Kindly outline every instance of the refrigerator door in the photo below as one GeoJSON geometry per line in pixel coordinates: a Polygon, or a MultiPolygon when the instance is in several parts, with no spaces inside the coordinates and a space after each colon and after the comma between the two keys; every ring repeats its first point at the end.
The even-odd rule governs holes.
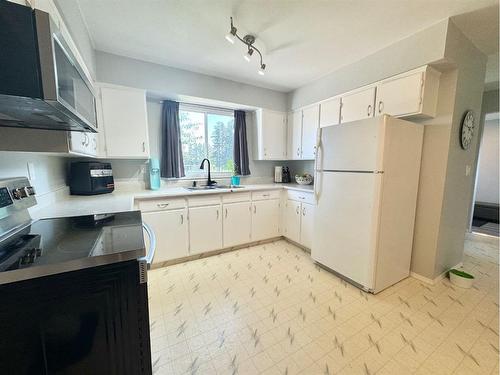
{"type": "Polygon", "coordinates": [[[318,172],[321,185],[317,195],[316,217],[315,224],[312,250],[311,254],[313,259],[321,264],[361,285],[366,289],[374,289],[374,280],[376,252],[376,244],[379,210],[379,198],[383,175],[374,173],[328,172],[318,172]]]}
{"type": "Polygon", "coordinates": [[[344,171],[382,171],[382,153],[385,125],[384,116],[332,126],[321,128],[321,130],[318,159],[316,166],[318,170],[331,171],[343,170],[344,171]]]}

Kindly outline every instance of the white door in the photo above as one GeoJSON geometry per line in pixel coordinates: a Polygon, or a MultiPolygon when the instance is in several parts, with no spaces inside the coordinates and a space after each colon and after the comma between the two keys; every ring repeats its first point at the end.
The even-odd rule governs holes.
{"type": "Polygon", "coordinates": [[[280,214],[279,199],[268,199],[270,200],[254,201],[252,204],[252,241],[257,241],[272,238],[279,236],[279,222],[280,214]]]}
{"type": "Polygon", "coordinates": [[[328,170],[333,171],[337,170],[352,171],[383,171],[382,163],[383,139],[385,124],[384,116],[333,126],[326,127],[321,129],[321,147],[318,159],[316,165],[318,170],[328,170]]]}
{"type": "Polygon", "coordinates": [[[145,91],[135,89],[121,88],[101,87],[101,108],[103,123],[105,130],[105,134],[107,157],[114,157],[119,158],[134,157],[145,158],[149,157],[148,123],[147,118],[146,102],[145,91]]]}
{"type": "Polygon", "coordinates": [[[303,109],[302,128],[302,159],[314,159],[316,154],[316,133],[319,126],[319,105],[315,105],[303,109]]]}
{"type": "Polygon", "coordinates": [[[291,200],[287,200],[285,204],[284,217],[285,232],[285,236],[291,240],[298,243],[300,242],[300,235],[301,213],[301,203],[291,200]]]}
{"type": "Polygon", "coordinates": [[[250,242],[251,238],[251,202],[239,202],[237,203],[223,204],[223,247],[229,247],[234,246],[250,242]]]}
{"type": "Polygon", "coordinates": [[[223,248],[222,247],[222,216],[220,204],[215,206],[197,207],[189,208],[189,227],[190,249],[190,254],[197,254],[223,248]]]}
{"type": "MultiPolygon", "coordinates": [[[[144,222],[148,224],[154,232],[156,239],[156,249],[153,264],[161,263],[168,260],[185,257],[189,255],[188,248],[188,236],[187,213],[186,209],[179,210],[152,212],[147,212],[142,214],[144,222]]],[[[149,249],[149,243],[146,243],[146,249],[149,249]]],[[[144,239],[148,239],[147,234],[144,239]]]]}
{"type": "Polygon", "coordinates": [[[302,203],[301,212],[302,216],[301,220],[300,237],[300,243],[307,248],[311,249],[312,245],[314,226],[314,216],[315,206],[311,204],[306,203],[302,203]]]}
{"type": "Polygon", "coordinates": [[[320,119],[319,126],[322,127],[328,126],[335,125],[339,124],[340,120],[340,112],[341,108],[340,97],[336,97],[321,103],[320,106],[320,119]]]}
{"type": "Polygon", "coordinates": [[[289,113],[288,120],[288,147],[287,158],[293,160],[301,158],[302,131],[302,110],[297,110],[289,113]]]}
{"type": "Polygon", "coordinates": [[[408,76],[383,82],[377,86],[377,96],[376,113],[377,115],[386,114],[396,116],[400,116],[421,112],[423,81],[423,72],[419,72],[408,76]]]}
{"type": "Polygon", "coordinates": [[[324,172],[321,180],[322,185],[315,209],[315,214],[313,244],[311,254],[314,260],[339,273],[357,283],[369,288],[373,288],[374,265],[375,259],[375,244],[377,225],[378,199],[374,198],[378,193],[382,180],[381,175],[370,173],[324,172]]]}
{"type": "Polygon", "coordinates": [[[261,129],[262,135],[261,139],[262,145],[263,159],[270,160],[275,160],[284,159],[286,156],[286,116],[284,113],[266,110],[262,110],[261,129]]]}
{"type": "Polygon", "coordinates": [[[373,117],[374,115],[375,87],[370,87],[370,88],[350,94],[342,97],[341,118],[341,123],[344,123],[357,120],[373,117]]]}

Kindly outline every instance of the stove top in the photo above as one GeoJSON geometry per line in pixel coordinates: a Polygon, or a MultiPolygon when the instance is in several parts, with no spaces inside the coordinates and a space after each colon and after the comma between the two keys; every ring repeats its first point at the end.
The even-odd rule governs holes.
{"type": "Polygon", "coordinates": [[[145,255],[145,249],[141,215],[138,211],[110,214],[44,219],[32,223],[0,242],[0,284],[23,280],[105,264],[132,259],[136,259],[145,255]]]}

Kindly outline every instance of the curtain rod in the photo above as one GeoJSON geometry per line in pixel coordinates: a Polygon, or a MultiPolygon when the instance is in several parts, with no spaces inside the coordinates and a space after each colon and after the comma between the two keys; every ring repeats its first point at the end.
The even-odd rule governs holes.
{"type": "MultiPolygon", "coordinates": [[[[178,103],[183,105],[197,107],[209,109],[220,110],[232,111],[239,110],[246,112],[249,110],[239,109],[235,109],[223,107],[219,107],[201,104],[179,101],[178,103]]],[[[170,100],[166,99],[165,100],[161,100],[157,103],[161,104],[165,102],[170,100]]]]}

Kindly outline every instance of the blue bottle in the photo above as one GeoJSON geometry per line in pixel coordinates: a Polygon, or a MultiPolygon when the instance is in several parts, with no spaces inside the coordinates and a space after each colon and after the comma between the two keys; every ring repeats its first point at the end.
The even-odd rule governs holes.
{"type": "Polygon", "coordinates": [[[159,160],[157,159],[150,159],[149,163],[150,185],[150,189],[152,190],[156,190],[160,189],[160,169],[159,160]]]}

